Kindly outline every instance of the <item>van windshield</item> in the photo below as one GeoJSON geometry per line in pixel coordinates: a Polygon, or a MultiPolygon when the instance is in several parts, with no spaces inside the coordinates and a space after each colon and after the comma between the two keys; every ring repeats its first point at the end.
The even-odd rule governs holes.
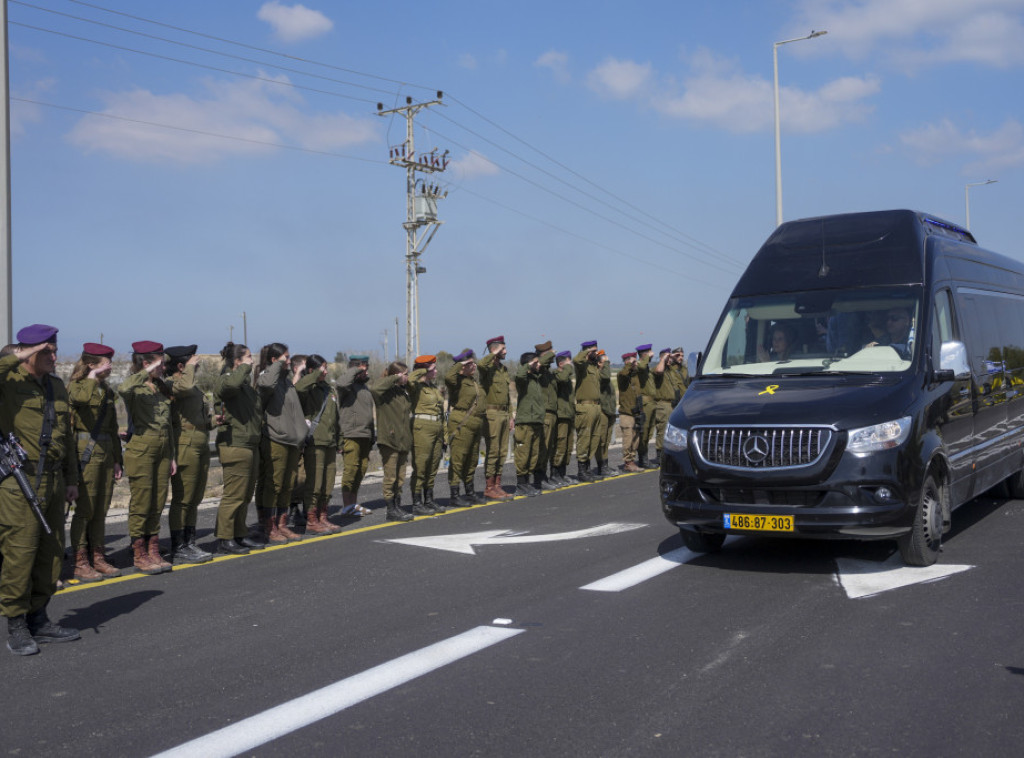
{"type": "Polygon", "coordinates": [[[812,291],[733,298],[714,336],[702,369],[701,375],[773,375],[819,373],[870,373],[907,371],[914,358],[919,328],[921,288],[904,286],[896,287],[812,291]]]}

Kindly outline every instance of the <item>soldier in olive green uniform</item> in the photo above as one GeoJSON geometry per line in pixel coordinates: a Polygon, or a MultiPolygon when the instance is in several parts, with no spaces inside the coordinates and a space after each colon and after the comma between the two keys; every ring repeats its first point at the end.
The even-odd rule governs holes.
{"type": "Polygon", "coordinates": [[[305,373],[295,385],[310,430],[302,453],[304,473],[303,501],[306,518],[306,535],[317,535],[337,533],[342,529],[328,520],[329,505],[336,477],[338,450],[341,444],[341,425],[337,390],[327,381],[328,363],[324,357],[314,353],[305,359],[305,373]]]}
{"type": "Polygon", "coordinates": [[[38,324],[19,330],[18,344],[13,353],[0,358],[0,431],[16,434],[27,455],[23,471],[36,492],[43,516],[51,531],[48,535],[31,509],[14,476],[9,476],[0,483],[0,591],[0,612],[7,618],[9,651],[27,656],[38,652],[38,643],[61,642],[80,639],[78,630],[59,626],[47,618],[46,607],[55,591],[61,568],[64,541],[65,503],[77,499],[78,475],[75,444],[72,435],[68,397],[63,384],[52,375],[56,361],[56,328],[38,324]]]}
{"type": "Polygon", "coordinates": [[[673,405],[677,405],[690,383],[690,379],[684,351],[682,347],[678,347],[673,349],[671,358],[668,367],[671,372],[670,376],[674,386],[678,390],[673,405]]]}
{"type": "Polygon", "coordinates": [[[657,456],[656,460],[660,464],[665,429],[676,400],[678,385],[670,368],[671,358],[671,348],[665,348],[659,352],[659,361],[652,371],[655,401],[653,411],[653,423],[657,456]]]}
{"type": "Polygon", "coordinates": [[[522,496],[534,496],[541,493],[538,483],[531,484],[530,477],[539,469],[539,463],[543,456],[543,429],[546,401],[542,378],[551,376],[541,372],[540,358],[533,351],[522,354],[515,376],[515,381],[517,392],[517,404],[514,434],[514,459],[516,467],[517,481],[516,494],[522,496]]]}
{"type": "Polygon", "coordinates": [[[167,500],[169,478],[176,470],[171,418],[171,387],[163,378],[165,370],[163,344],[151,341],[133,342],[132,373],[118,388],[128,413],[130,437],[124,449],[125,467],[131,492],[128,522],[135,568],[142,573],[153,574],[171,570],[171,564],[164,560],[159,551],[160,518],[167,500]]]}
{"type": "Polygon", "coordinates": [[[415,359],[414,369],[410,377],[408,386],[412,413],[412,471],[410,481],[413,497],[413,514],[418,515],[429,515],[446,511],[444,507],[434,501],[433,488],[437,470],[442,459],[443,429],[443,398],[441,392],[434,384],[436,373],[436,356],[423,354],[415,359]]]}
{"type": "Polygon", "coordinates": [[[564,485],[557,478],[554,461],[557,443],[557,411],[558,399],[555,374],[551,367],[555,360],[555,353],[552,348],[552,342],[549,340],[544,343],[535,345],[534,350],[541,359],[541,371],[547,376],[544,383],[545,407],[543,442],[543,455],[538,465],[536,480],[541,482],[541,489],[552,490],[564,485]]]}
{"type": "Polygon", "coordinates": [[[643,470],[636,464],[637,452],[641,431],[638,425],[637,415],[642,415],[642,394],[639,377],[639,371],[636,351],[622,354],[623,367],[617,374],[619,426],[622,439],[623,464],[621,470],[625,472],[637,472],[643,470]]]}
{"type": "Polygon", "coordinates": [[[338,378],[338,387],[340,407],[340,424],[343,441],[343,455],[344,467],[341,486],[343,502],[342,514],[360,516],[369,514],[370,510],[358,504],[358,490],[368,467],[369,455],[375,440],[374,419],[374,402],[372,394],[367,386],[368,378],[367,370],[369,358],[365,355],[353,355],[349,361],[349,368],[338,378]]]}
{"type": "Polygon", "coordinates": [[[246,522],[246,509],[253,497],[258,473],[262,418],[258,397],[252,382],[253,357],[247,346],[230,342],[222,349],[223,367],[213,389],[218,411],[218,422],[216,442],[223,475],[223,493],[218,508],[216,527],[216,552],[220,554],[247,554],[252,549],[262,549],[266,543],[249,537],[246,522]]]}
{"type": "Polygon", "coordinates": [[[475,492],[474,478],[479,456],[482,431],[487,422],[485,393],[476,378],[476,364],[474,351],[467,348],[454,357],[453,365],[446,371],[445,380],[449,401],[449,415],[447,425],[450,453],[448,476],[450,488],[450,506],[467,507],[487,501],[475,492]],[[459,492],[461,486],[464,494],[459,492]]]}
{"type": "Polygon", "coordinates": [[[107,383],[112,367],[113,348],[96,343],[84,343],[81,357],[74,367],[68,385],[80,472],[79,490],[70,527],[70,541],[75,557],[75,579],[86,583],[122,575],[121,571],[108,563],[105,554],[105,518],[112,498],[114,485],[123,476],[123,460],[115,405],[116,396],[107,383]]]}
{"type": "Polygon", "coordinates": [[[655,386],[651,363],[653,355],[653,347],[651,343],[641,345],[636,347],[637,353],[638,379],[641,390],[643,418],[643,423],[638,431],[639,437],[637,448],[637,462],[639,467],[645,469],[657,468],[658,464],[648,461],[649,443],[654,427],[655,386]]]}
{"type": "Polygon", "coordinates": [[[412,443],[411,418],[411,404],[407,387],[409,381],[407,364],[396,361],[389,365],[383,377],[371,383],[369,388],[375,401],[378,439],[377,443],[382,462],[383,492],[386,503],[386,521],[410,521],[414,516],[401,506],[404,473],[412,443]]]}
{"type": "Polygon", "coordinates": [[[575,481],[568,476],[566,470],[573,448],[575,425],[575,393],[573,381],[574,369],[570,350],[556,354],[557,368],[554,374],[554,386],[557,400],[556,411],[555,449],[552,460],[554,479],[563,486],[572,485],[575,481]]]}
{"type": "Polygon", "coordinates": [[[211,413],[204,393],[196,384],[196,375],[199,370],[199,358],[196,353],[197,345],[166,347],[172,392],[172,426],[176,447],[176,472],[171,478],[171,503],[169,509],[169,523],[171,538],[171,559],[173,563],[202,563],[212,560],[212,555],[198,548],[195,541],[198,507],[205,493],[210,463],[209,435],[211,428],[211,413]]]}
{"type": "Polygon", "coordinates": [[[599,350],[599,366],[600,404],[601,412],[595,433],[597,444],[595,452],[596,470],[594,474],[596,479],[603,479],[613,474],[608,467],[608,452],[614,430],[617,406],[616,394],[611,371],[610,360],[603,350],[599,350]]]}
{"type": "Polygon", "coordinates": [[[596,433],[603,416],[600,406],[600,370],[598,366],[597,342],[592,340],[582,343],[580,352],[572,359],[576,377],[576,421],[578,478],[582,483],[596,480],[590,469],[590,458],[596,453],[599,441],[596,433]]]}
{"type": "Polygon", "coordinates": [[[511,424],[509,371],[502,363],[507,352],[504,335],[487,340],[488,353],[478,361],[479,381],[486,395],[486,414],[487,422],[484,434],[486,452],[485,463],[486,487],[483,496],[493,500],[506,500],[512,498],[501,486],[503,467],[507,457],[509,433],[511,424]]]}

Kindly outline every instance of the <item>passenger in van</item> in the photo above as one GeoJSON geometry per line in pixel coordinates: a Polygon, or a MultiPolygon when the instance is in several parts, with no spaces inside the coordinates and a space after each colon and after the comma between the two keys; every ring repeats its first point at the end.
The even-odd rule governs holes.
{"type": "Polygon", "coordinates": [[[886,333],[881,338],[868,343],[867,347],[879,345],[886,345],[891,347],[905,360],[909,360],[911,349],[909,342],[909,338],[911,323],[911,316],[910,309],[902,307],[895,307],[888,310],[885,317],[886,333]]]}
{"type": "Polygon", "coordinates": [[[758,346],[758,360],[762,362],[787,360],[795,347],[796,339],[795,329],[787,324],[775,324],[771,330],[771,350],[767,350],[762,346],[758,346]]]}

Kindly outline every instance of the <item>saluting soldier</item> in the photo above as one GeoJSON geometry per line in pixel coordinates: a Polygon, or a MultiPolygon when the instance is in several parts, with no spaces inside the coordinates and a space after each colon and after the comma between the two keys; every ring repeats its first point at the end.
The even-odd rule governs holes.
{"type": "Polygon", "coordinates": [[[644,421],[640,434],[637,450],[638,467],[645,469],[657,468],[659,464],[649,462],[649,442],[654,429],[655,386],[651,363],[653,356],[653,347],[651,343],[637,346],[638,366],[638,379],[641,390],[644,421]]]}
{"type": "Polygon", "coordinates": [[[622,439],[622,448],[623,462],[621,470],[625,472],[638,472],[642,470],[636,463],[637,451],[642,430],[638,427],[637,416],[642,414],[642,394],[639,377],[637,352],[622,353],[623,368],[617,373],[619,427],[622,439]]]}
{"type": "Polygon", "coordinates": [[[540,359],[535,352],[526,352],[521,355],[515,378],[517,393],[517,403],[514,433],[514,459],[516,467],[517,481],[516,495],[533,497],[540,494],[539,481],[531,484],[530,477],[539,469],[539,462],[542,456],[543,436],[543,428],[546,401],[542,381],[540,359]]]}
{"type": "Polygon", "coordinates": [[[365,355],[354,355],[350,357],[348,369],[339,377],[337,385],[339,396],[343,459],[342,492],[343,506],[341,515],[367,516],[371,511],[358,503],[358,491],[368,466],[370,452],[374,442],[374,402],[372,394],[367,386],[369,357],[365,355]]]}
{"type": "Polygon", "coordinates": [[[79,489],[70,526],[70,543],[75,555],[75,579],[84,582],[100,581],[104,578],[120,576],[122,572],[107,561],[105,554],[105,519],[112,499],[114,483],[123,477],[123,460],[115,405],[116,396],[107,383],[112,367],[113,348],[99,343],[84,343],[82,355],[72,370],[68,386],[80,473],[79,489]]]}
{"type": "Polygon", "coordinates": [[[656,461],[660,464],[661,460],[664,432],[676,400],[678,385],[670,368],[672,352],[670,348],[664,348],[659,353],[659,361],[652,371],[654,390],[653,424],[656,448],[656,461]]]}
{"type": "Polygon", "coordinates": [[[329,521],[329,504],[336,477],[338,449],[341,445],[341,421],[337,392],[327,379],[329,365],[324,357],[318,354],[312,354],[305,359],[305,373],[295,386],[304,410],[309,429],[303,453],[303,466],[305,474],[303,492],[303,500],[306,517],[306,533],[313,535],[338,533],[342,529],[329,521]]]}
{"type": "Polygon", "coordinates": [[[129,421],[129,438],[124,450],[125,468],[129,480],[130,496],[128,523],[135,568],[141,573],[156,574],[171,570],[171,564],[164,560],[159,551],[160,518],[167,501],[169,479],[176,471],[174,444],[171,419],[171,387],[164,379],[165,372],[164,349],[161,343],[146,340],[133,343],[131,374],[119,387],[118,391],[124,401],[129,421]]]}
{"type": "Polygon", "coordinates": [[[9,651],[20,656],[39,652],[38,643],[74,641],[80,638],[78,630],[61,626],[49,620],[46,607],[56,588],[61,568],[64,542],[65,504],[78,498],[78,474],[75,443],[72,434],[68,396],[63,384],[52,375],[56,363],[57,329],[51,326],[37,324],[21,329],[17,335],[18,344],[10,354],[0,358],[0,431],[17,436],[27,455],[24,472],[35,489],[43,516],[52,533],[46,534],[13,475],[0,482],[0,553],[4,557],[0,569],[0,612],[7,618],[9,651]]]}
{"type": "Polygon", "coordinates": [[[595,478],[602,479],[612,475],[611,471],[608,467],[608,452],[614,430],[617,406],[616,393],[612,377],[610,361],[604,350],[598,350],[600,375],[599,379],[601,396],[600,401],[601,415],[595,432],[597,439],[597,448],[595,452],[596,467],[595,478]]]}
{"type": "Polygon", "coordinates": [[[485,393],[475,377],[477,372],[475,354],[471,349],[467,348],[454,357],[454,362],[444,375],[449,401],[449,415],[447,425],[450,454],[448,474],[450,493],[449,505],[457,507],[467,507],[488,501],[475,492],[474,477],[479,455],[482,431],[487,422],[485,393]]]}
{"type": "Polygon", "coordinates": [[[563,485],[556,477],[554,459],[557,443],[557,410],[558,400],[555,374],[551,367],[555,360],[552,342],[549,340],[534,346],[534,350],[540,358],[542,373],[546,376],[543,385],[545,400],[545,408],[542,456],[538,465],[539,478],[535,477],[541,484],[541,488],[547,490],[556,489],[563,485]]]}
{"type": "Polygon", "coordinates": [[[371,383],[369,388],[374,397],[377,413],[378,449],[382,458],[383,492],[386,503],[386,521],[410,521],[414,516],[401,506],[404,472],[412,445],[411,416],[411,403],[407,387],[409,378],[407,364],[396,361],[389,365],[383,377],[371,383]]]}
{"type": "Polygon", "coordinates": [[[509,433],[511,427],[509,371],[502,362],[507,353],[504,335],[487,339],[487,353],[477,363],[481,385],[486,395],[486,416],[487,422],[484,434],[486,452],[485,461],[486,487],[483,496],[493,500],[506,500],[513,497],[501,487],[503,467],[507,457],[509,433]]]}
{"type": "Polygon", "coordinates": [[[185,346],[174,346],[165,348],[172,392],[172,426],[176,447],[176,471],[171,478],[171,502],[169,510],[169,523],[171,539],[171,559],[173,563],[201,563],[211,561],[213,556],[196,545],[196,529],[199,505],[205,494],[210,464],[209,438],[211,427],[211,413],[205,394],[196,384],[196,376],[200,368],[196,344],[185,346]]]}
{"type": "Polygon", "coordinates": [[[443,396],[434,383],[436,376],[436,357],[432,355],[421,355],[416,358],[408,386],[410,395],[412,415],[412,471],[410,481],[413,496],[413,515],[429,515],[445,512],[445,508],[434,501],[433,490],[437,470],[441,462],[443,437],[443,396]]]}
{"type": "Polygon", "coordinates": [[[571,351],[563,351],[556,354],[557,370],[554,375],[554,385],[557,398],[556,415],[555,450],[552,460],[554,475],[557,482],[563,486],[571,485],[575,481],[568,476],[566,470],[573,451],[575,424],[575,392],[573,380],[574,370],[571,351]]]}
{"type": "Polygon", "coordinates": [[[582,482],[590,482],[596,480],[590,469],[590,458],[597,450],[599,440],[596,433],[603,416],[600,406],[601,395],[600,388],[600,369],[598,365],[597,340],[582,342],[580,351],[572,358],[576,377],[576,415],[575,420],[577,440],[577,449],[578,479],[582,482]]]}
{"type": "Polygon", "coordinates": [[[258,473],[262,418],[258,396],[252,382],[253,357],[246,345],[228,342],[220,353],[223,361],[221,372],[215,384],[214,395],[218,411],[218,424],[216,441],[223,478],[223,493],[218,508],[216,527],[217,544],[215,550],[219,554],[247,554],[253,549],[264,549],[266,542],[249,537],[246,521],[246,510],[253,497],[258,473]]]}

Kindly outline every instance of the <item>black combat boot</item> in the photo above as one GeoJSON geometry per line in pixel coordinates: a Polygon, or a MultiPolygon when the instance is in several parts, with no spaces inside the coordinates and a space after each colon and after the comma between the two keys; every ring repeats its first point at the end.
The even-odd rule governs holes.
{"type": "Polygon", "coordinates": [[[532,497],[539,494],[539,490],[534,489],[529,482],[529,475],[521,475],[517,474],[517,486],[515,492],[515,496],[521,496],[532,497]]]}
{"type": "Polygon", "coordinates": [[[489,501],[479,493],[476,492],[473,484],[465,484],[465,497],[474,505],[486,504],[489,501]]]}
{"type": "Polygon", "coordinates": [[[596,461],[596,469],[593,473],[594,478],[598,480],[602,480],[608,477],[610,472],[607,470],[606,461],[599,458],[596,461]]]}
{"type": "Polygon", "coordinates": [[[26,621],[28,630],[36,642],[40,644],[55,642],[67,642],[80,639],[80,632],[76,629],[61,626],[49,620],[45,607],[26,615],[26,621]]]}
{"type": "Polygon", "coordinates": [[[412,514],[415,516],[427,516],[435,514],[435,510],[424,503],[423,493],[419,492],[413,492],[412,499],[413,504],[412,509],[412,514]]]}
{"type": "Polygon", "coordinates": [[[551,480],[545,477],[544,470],[541,469],[534,472],[534,476],[533,487],[539,491],[552,491],[558,489],[558,486],[551,480]]]}
{"type": "Polygon", "coordinates": [[[589,460],[585,461],[578,461],[578,469],[577,478],[580,483],[588,483],[596,481],[594,477],[591,474],[589,468],[589,460]]]}
{"type": "Polygon", "coordinates": [[[29,631],[25,614],[7,618],[8,636],[7,647],[13,654],[25,656],[39,653],[39,647],[29,631]]]}
{"type": "Polygon", "coordinates": [[[459,507],[457,508],[471,507],[475,502],[465,494],[462,493],[459,483],[452,484],[451,497],[449,503],[449,507],[459,507]]]}
{"type": "Polygon", "coordinates": [[[242,555],[250,553],[250,548],[233,539],[218,539],[216,542],[215,553],[223,555],[242,555]]]}
{"type": "Polygon", "coordinates": [[[660,462],[656,460],[649,460],[649,448],[648,444],[643,446],[644,454],[644,460],[643,467],[649,469],[656,469],[660,467],[660,462]]]}
{"type": "Polygon", "coordinates": [[[414,518],[412,514],[402,509],[400,503],[400,497],[394,497],[386,501],[386,521],[399,521],[404,522],[412,520],[414,518]]]}
{"type": "Polygon", "coordinates": [[[433,488],[426,488],[423,492],[425,505],[433,509],[435,513],[444,513],[447,509],[434,500],[433,488]]]}

